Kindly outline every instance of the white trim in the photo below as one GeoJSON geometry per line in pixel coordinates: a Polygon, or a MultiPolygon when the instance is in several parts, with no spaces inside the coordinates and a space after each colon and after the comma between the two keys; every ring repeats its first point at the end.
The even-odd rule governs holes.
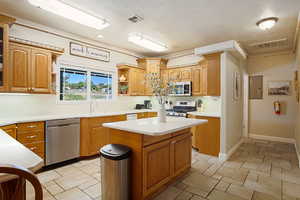
{"type": "Polygon", "coordinates": [[[298,163],[299,161],[298,166],[300,169],[300,153],[298,148],[297,145],[296,140],[294,144],[295,146],[296,152],[298,159],[298,163]]]}
{"type": "Polygon", "coordinates": [[[219,160],[222,161],[227,161],[230,157],[240,146],[243,142],[245,140],[242,138],[241,137],[240,141],[229,150],[228,153],[219,153],[219,160]]]}
{"type": "Polygon", "coordinates": [[[249,137],[251,138],[265,140],[270,141],[281,142],[294,144],[295,143],[295,139],[293,138],[287,138],[279,137],[271,136],[261,135],[253,134],[249,133],[249,137]]]}

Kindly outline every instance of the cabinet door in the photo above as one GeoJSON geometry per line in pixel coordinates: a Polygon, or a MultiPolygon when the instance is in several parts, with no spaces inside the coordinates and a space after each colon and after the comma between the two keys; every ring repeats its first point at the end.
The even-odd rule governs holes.
{"type": "Polygon", "coordinates": [[[31,92],[34,93],[51,93],[51,77],[52,67],[51,58],[51,54],[50,52],[37,49],[33,49],[32,52],[32,63],[30,72],[30,76],[31,92]]]}
{"type": "Polygon", "coordinates": [[[181,71],[181,80],[185,82],[188,82],[192,80],[191,73],[191,68],[189,67],[184,67],[186,68],[182,68],[181,71]]]}
{"type": "Polygon", "coordinates": [[[220,96],[220,89],[221,83],[220,78],[221,80],[220,69],[220,54],[218,53],[215,54],[205,55],[205,57],[207,61],[207,95],[210,96],[220,96]]]}
{"type": "Polygon", "coordinates": [[[170,140],[167,141],[158,143],[147,147],[143,149],[143,195],[146,196],[158,190],[165,184],[169,181],[172,175],[171,168],[171,164],[172,160],[171,155],[171,149],[170,140]]]}
{"type": "Polygon", "coordinates": [[[0,92],[7,92],[9,89],[9,72],[8,68],[9,64],[9,47],[8,30],[9,28],[7,24],[0,24],[0,92]]]}
{"type": "Polygon", "coordinates": [[[191,167],[191,156],[192,150],[191,139],[191,135],[189,132],[188,134],[180,135],[172,139],[171,146],[173,154],[173,163],[172,161],[173,176],[176,176],[182,173],[191,167]]]}
{"type": "Polygon", "coordinates": [[[24,47],[20,45],[12,44],[14,45],[10,45],[10,67],[9,71],[10,75],[10,91],[15,92],[29,92],[29,68],[31,60],[30,59],[31,50],[28,48],[24,47]]]}
{"type": "MultiPolygon", "coordinates": [[[[158,74],[156,75],[160,76],[160,61],[154,60],[149,60],[147,61],[146,70],[146,74],[153,73],[158,74]]],[[[153,91],[150,84],[148,80],[146,80],[145,89],[145,95],[153,96],[151,95],[153,95],[153,91]]]]}
{"type": "Polygon", "coordinates": [[[169,74],[167,73],[169,73],[167,69],[162,70],[160,71],[161,75],[160,76],[162,80],[164,85],[168,85],[167,84],[169,80],[169,74]]]}
{"type": "Polygon", "coordinates": [[[202,153],[214,156],[218,156],[220,151],[220,120],[219,118],[205,117],[195,117],[198,119],[203,119],[208,120],[208,123],[202,124],[197,126],[195,131],[196,143],[197,149],[202,153]]]}
{"type": "Polygon", "coordinates": [[[145,71],[141,69],[137,69],[137,77],[136,75],[137,79],[137,93],[139,96],[143,96],[145,93],[145,71]]]}
{"type": "Polygon", "coordinates": [[[97,126],[99,127],[95,127],[91,128],[90,133],[90,153],[91,155],[95,155],[99,152],[100,148],[109,143],[109,129],[101,126],[97,126]]]}
{"type": "Polygon", "coordinates": [[[197,96],[201,95],[201,73],[202,75],[201,70],[202,72],[201,67],[194,67],[192,70],[192,92],[193,96],[197,96]]]}
{"type": "Polygon", "coordinates": [[[170,69],[169,72],[169,76],[170,80],[171,80],[175,82],[180,82],[181,80],[181,69],[170,69]]]}
{"type": "Polygon", "coordinates": [[[131,96],[135,96],[138,95],[138,83],[137,85],[138,79],[138,74],[136,69],[130,69],[129,80],[130,81],[129,86],[129,93],[131,96]]]}
{"type": "Polygon", "coordinates": [[[207,72],[208,74],[207,67],[208,66],[204,65],[200,67],[200,96],[207,96],[208,94],[208,90],[207,86],[208,82],[206,81],[208,81],[207,72]]]}

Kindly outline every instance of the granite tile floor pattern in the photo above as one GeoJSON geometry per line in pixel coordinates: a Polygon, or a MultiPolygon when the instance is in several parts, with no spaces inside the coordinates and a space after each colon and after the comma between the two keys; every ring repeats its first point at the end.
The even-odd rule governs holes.
{"type": "MultiPolygon", "coordinates": [[[[260,140],[247,139],[227,162],[220,162],[217,158],[201,154],[195,151],[193,153],[192,167],[189,173],[172,184],[162,193],[155,198],[155,200],[258,200],[300,200],[300,171],[294,145],[290,144],[275,142],[271,142],[260,140]]],[[[37,174],[43,186],[45,200],[101,200],[100,175],[100,162],[99,157],[91,160],[84,160],[76,163],[37,174]]],[[[34,199],[32,188],[29,184],[27,190],[28,199],[34,199]]]]}

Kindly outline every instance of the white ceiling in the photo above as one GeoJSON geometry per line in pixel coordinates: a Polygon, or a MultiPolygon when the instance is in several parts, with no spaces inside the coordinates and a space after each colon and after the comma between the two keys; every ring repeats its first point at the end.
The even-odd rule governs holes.
{"type": "Polygon", "coordinates": [[[136,52],[148,56],[154,56],[161,55],[139,47],[127,41],[128,32],[141,32],[154,38],[168,45],[170,49],[163,55],[171,53],[224,41],[229,40],[237,40],[251,53],[256,53],[261,51],[249,48],[249,44],[279,39],[284,38],[288,38],[288,45],[280,49],[292,49],[300,5],[300,0],[83,0],[63,0],[74,6],[93,14],[102,16],[110,22],[111,26],[103,30],[99,31],[80,25],[32,6],[25,0],[0,0],[0,11],[9,14],[51,27],[99,41],[136,52]],[[256,26],[256,22],[262,18],[273,16],[279,17],[279,22],[271,31],[262,31],[256,26]],[[127,19],[136,13],[145,20],[135,25],[127,19]],[[96,37],[99,33],[105,37],[100,40],[96,37]]]}

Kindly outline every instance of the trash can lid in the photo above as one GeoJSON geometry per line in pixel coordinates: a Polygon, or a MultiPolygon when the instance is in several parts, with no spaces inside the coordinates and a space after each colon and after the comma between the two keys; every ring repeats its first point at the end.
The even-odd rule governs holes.
{"type": "Polygon", "coordinates": [[[100,150],[100,154],[104,157],[111,160],[122,160],[130,157],[131,151],[132,150],[128,147],[123,145],[117,144],[110,144],[103,146],[100,150]]]}

